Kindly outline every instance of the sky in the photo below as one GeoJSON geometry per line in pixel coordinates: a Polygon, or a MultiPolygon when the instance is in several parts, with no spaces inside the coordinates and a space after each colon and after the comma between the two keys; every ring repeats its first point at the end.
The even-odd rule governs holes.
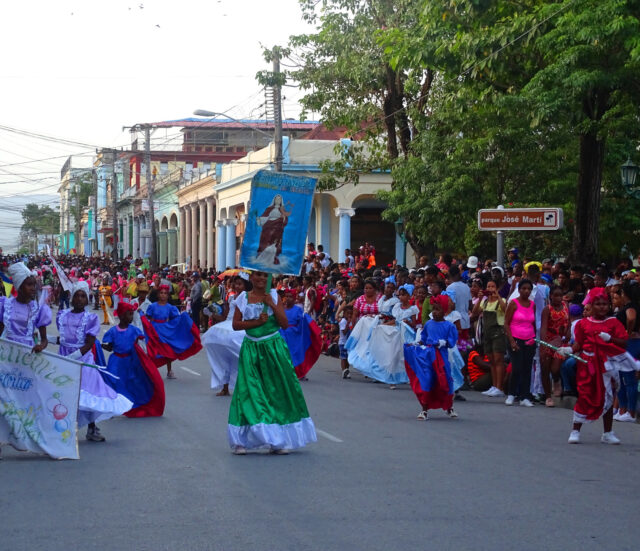
{"type": "MultiPolygon", "coordinates": [[[[289,36],[312,30],[302,20],[297,0],[144,0],[135,2],[127,0],[21,0],[0,3],[0,88],[0,246],[5,252],[16,248],[21,219],[20,210],[28,201],[56,206],[60,171],[68,155],[76,155],[76,165],[90,166],[96,147],[129,147],[130,136],[123,126],[189,117],[196,108],[224,112],[235,118],[264,118],[264,93],[255,79],[256,72],[270,68],[262,56],[262,46],[285,45],[289,36]]],[[[283,89],[284,117],[298,118],[300,91],[294,88],[283,89]]]]}

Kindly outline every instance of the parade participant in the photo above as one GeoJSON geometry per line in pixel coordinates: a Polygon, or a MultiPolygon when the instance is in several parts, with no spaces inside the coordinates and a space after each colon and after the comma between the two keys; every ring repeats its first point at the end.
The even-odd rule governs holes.
{"type": "Polygon", "coordinates": [[[245,335],[244,331],[234,331],[233,326],[233,318],[236,307],[236,298],[246,291],[252,288],[251,284],[248,280],[248,274],[244,273],[233,278],[234,293],[228,298],[228,313],[225,320],[210,327],[202,337],[202,343],[205,349],[211,368],[211,388],[218,391],[216,396],[230,396],[230,389],[235,387],[238,369],[238,362],[240,351],[245,335]]]}
{"type": "Polygon", "coordinates": [[[395,294],[395,284],[392,282],[386,282],[383,295],[379,298],[378,303],[378,309],[380,314],[389,317],[392,315],[392,311],[395,305],[399,303],[399,298],[395,294]]]}
{"type": "Polygon", "coordinates": [[[229,413],[228,438],[235,454],[245,454],[247,449],[269,447],[274,454],[287,454],[292,449],[299,448],[316,441],[315,427],[311,419],[284,340],[277,329],[287,327],[287,317],[275,290],[267,293],[267,273],[254,271],[251,276],[254,290],[241,294],[237,299],[233,322],[234,330],[246,330],[246,335],[240,351],[237,382],[229,413]]]}
{"type": "MultiPolygon", "coordinates": [[[[571,326],[569,318],[569,309],[563,301],[564,291],[560,286],[554,286],[550,293],[550,304],[543,309],[540,336],[542,340],[557,347],[568,344],[571,338],[571,326]]],[[[560,397],[561,393],[560,373],[563,356],[557,353],[550,348],[542,346],[540,350],[541,368],[541,380],[545,395],[545,407],[554,407],[551,385],[551,377],[553,377],[553,395],[560,397]]]]}
{"type": "Polygon", "coordinates": [[[613,417],[613,391],[618,370],[617,363],[627,363],[625,348],[627,344],[628,336],[624,326],[614,317],[609,317],[610,307],[609,298],[604,288],[598,287],[591,295],[592,313],[590,317],[581,319],[575,326],[575,342],[572,346],[561,347],[558,352],[564,355],[577,352],[587,363],[577,361],[576,372],[576,383],[578,398],[574,408],[573,425],[568,441],[571,445],[580,443],[580,431],[583,424],[594,421],[602,416],[604,429],[600,442],[607,444],[617,444],[621,442],[612,431],[613,417]]]}
{"type": "Polygon", "coordinates": [[[100,328],[98,316],[85,310],[89,302],[88,296],[90,292],[88,284],[83,281],[74,283],[71,293],[71,308],[58,312],[56,323],[58,328],[60,345],[59,354],[82,363],[82,371],[78,415],[78,428],[88,424],[86,440],[100,442],[106,441],[96,423],[124,413],[131,409],[132,403],[128,398],[118,393],[113,387],[113,382],[97,368],[85,364],[95,365],[97,359],[94,353],[96,341],[100,328]]]}
{"type": "Polygon", "coordinates": [[[36,300],[37,291],[35,278],[32,273],[21,261],[10,266],[7,271],[17,292],[17,297],[0,297],[0,331],[3,338],[32,347],[33,352],[38,353],[45,349],[48,344],[46,328],[51,322],[52,316],[50,308],[45,304],[39,304],[36,300]],[[40,341],[36,344],[34,340],[34,333],[37,329],[40,341]]]}
{"type": "Polygon", "coordinates": [[[404,349],[405,366],[412,388],[422,408],[417,417],[418,420],[429,420],[428,409],[444,409],[451,418],[457,418],[457,414],[453,408],[454,388],[447,350],[456,346],[458,336],[455,326],[444,319],[445,312],[448,307],[448,297],[441,295],[430,298],[431,306],[431,319],[424,325],[418,345],[405,344],[404,349]]]}
{"type": "Polygon", "coordinates": [[[529,298],[533,289],[531,281],[527,279],[521,279],[518,284],[518,296],[509,303],[505,315],[504,328],[512,350],[511,356],[512,366],[509,393],[505,402],[507,406],[512,406],[517,398],[522,406],[533,407],[532,398],[530,389],[532,364],[536,349],[535,343],[536,329],[536,323],[535,304],[529,298]]]}
{"type": "Polygon", "coordinates": [[[379,323],[378,312],[378,300],[376,282],[372,279],[367,279],[364,288],[364,293],[355,300],[351,322],[353,329],[345,345],[348,355],[349,364],[370,378],[375,370],[375,360],[371,355],[371,337],[374,329],[379,323]]]}
{"type": "Polygon", "coordinates": [[[101,307],[103,312],[103,325],[110,325],[107,308],[112,308],[112,295],[113,291],[111,287],[108,283],[108,278],[104,276],[102,283],[99,288],[100,302],[101,307]]]}
{"type": "Polygon", "coordinates": [[[142,321],[147,341],[147,351],[152,360],[159,367],[167,364],[167,379],[175,379],[176,377],[172,370],[172,362],[177,359],[183,360],[195,354],[202,349],[199,329],[186,312],[180,313],[175,306],[168,304],[170,289],[169,285],[160,285],[158,289],[158,301],[150,304],[142,321]]]}
{"type": "Polygon", "coordinates": [[[125,302],[120,302],[115,313],[119,319],[119,324],[110,328],[105,334],[102,340],[102,348],[112,352],[107,363],[107,370],[118,378],[111,385],[118,393],[128,398],[132,403],[132,409],[123,414],[128,417],[162,416],[165,405],[165,396],[164,385],[157,368],[137,342],[144,339],[144,333],[132,324],[133,316],[136,306],[125,302]]]}
{"type": "Polygon", "coordinates": [[[288,328],[279,330],[287,344],[298,380],[307,380],[306,376],[318,359],[322,350],[322,341],[320,328],[311,316],[305,313],[299,305],[295,304],[296,292],[291,289],[283,292],[283,296],[285,312],[288,322],[288,328]]]}

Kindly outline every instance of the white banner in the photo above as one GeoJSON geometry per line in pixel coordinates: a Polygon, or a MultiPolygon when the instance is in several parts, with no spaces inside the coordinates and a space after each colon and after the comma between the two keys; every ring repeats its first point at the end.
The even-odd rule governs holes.
{"type": "Polygon", "coordinates": [[[77,414],[80,390],[81,370],[81,363],[63,357],[46,351],[38,354],[33,354],[30,347],[0,338],[0,443],[9,444],[19,450],[46,454],[57,459],[79,459],[77,436],[77,414]]]}

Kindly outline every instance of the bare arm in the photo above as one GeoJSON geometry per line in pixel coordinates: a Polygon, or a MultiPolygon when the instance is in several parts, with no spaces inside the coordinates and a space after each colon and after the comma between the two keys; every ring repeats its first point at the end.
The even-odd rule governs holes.
{"type": "Polygon", "coordinates": [[[504,329],[511,346],[513,350],[518,350],[518,347],[511,333],[510,325],[516,306],[513,300],[508,306],[506,311],[504,325],[504,329]]]}
{"type": "MultiPolygon", "coordinates": [[[[39,333],[40,337],[40,343],[32,348],[32,352],[38,353],[45,349],[48,345],[48,341],[46,329],[46,325],[38,328],[39,333]]],[[[3,329],[4,331],[4,324],[3,329]]]]}
{"type": "Polygon", "coordinates": [[[549,315],[549,306],[545,306],[543,309],[541,319],[541,326],[540,335],[543,340],[547,341],[548,337],[547,335],[549,315]]]}
{"type": "Polygon", "coordinates": [[[241,311],[237,309],[235,310],[233,319],[232,324],[233,329],[237,331],[251,329],[259,327],[268,321],[268,316],[266,312],[262,313],[259,318],[251,320],[243,320],[241,311]]]}

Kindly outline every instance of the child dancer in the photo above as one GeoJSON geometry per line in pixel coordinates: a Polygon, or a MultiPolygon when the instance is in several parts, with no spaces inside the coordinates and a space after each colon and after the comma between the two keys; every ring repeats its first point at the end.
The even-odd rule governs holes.
{"type": "Polygon", "coordinates": [[[613,417],[613,387],[618,375],[616,363],[627,361],[625,349],[628,337],[624,325],[614,317],[609,317],[610,307],[609,296],[604,288],[594,288],[590,294],[593,314],[589,317],[581,319],[575,326],[575,342],[572,347],[560,347],[559,352],[565,355],[578,352],[588,363],[576,362],[576,383],[578,398],[574,408],[573,427],[568,440],[570,444],[580,444],[580,432],[583,423],[591,422],[602,416],[604,429],[600,442],[607,444],[620,444],[620,441],[612,431],[613,417]]]}
{"type": "Polygon", "coordinates": [[[421,341],[425,346],[417,346],[405,344],[404,349],[406,370],[413,390],[423,410],[418,414],[417,420],[428,420],[428,409],[441,409],[447,411],[450,418],[458,417],[452,406],[454,393],[453,382],[447,349],[455,347],[457,342],[458,336],[455,326],[450,322],[444,320],[445,311],[449,308],[449,298],[443,295],[438,295],[430,299],[432,319],[426,322],[421,332],[421,341]]]}
{"type": "Polygon", "coordinates": [[[112,304],[112,296],[113,290],[108,284],[108,279],[105,277],[102,284],[99,288],[100,302],[103,313],[103,325],[110,325],[109,321],[107,308],[111,308],[112,304]]]}
{"type": "Polygon", "coordinates": [[[96,364],[96,359],[93,350],[100,327],[97,315],[84,310],[88,304],[89,288],[86,281],[74,283],[71,293],[71,308],[59,312],[56,321],[60,337],[59,354],[83,363],[82,368],[81,386],[78,413],[78,427],[88,425],[86,437],[89,441],[102,442],[106,440],[95,423],[124,413],[133,407],[131,401],[115,391],[108,375],[103,378],[102,372],[98,369],[83,364],[96,364]]]}
{"type": "Polygon", "coordinates": [[[240,351],[237,383],[232,399],[229,415],[228,435],[230,444],[235,454],[244,455],[248,448],[269,447],[274,454],[286,454],[292,449],[302,447],[308,443],[316,441],[315,427],[310,416],[285,343],[278,329],[287,327],[287,318],[276,291],[266,292],[267,274],[263,272],[252,272],[253,291],[241,294],[237,299],[233,322],[233,330],[246,330],[246,335],[240,351]]]}
{"type": "Polygon", "coordinates": [[[136,306],[121,301],[117,306],[118,325],[110,328],[103,337],[102,348],[111,352],[107,366],[107,370],[118,378],[113,385],[117,392],[127,397],[133,404],[133,408],[124,415],[129,417],[161,416],[164,410],[165,402],[164,384],[156,366],[136,341],[144,339],[144,333],[132,324],[133,317],[136,306]]]}
{"type": "Polygon", "coordinates": [[[199,330],[185,311],[182,315],[175,306],[169,304],[170,289],[169,285],[160,285],[158,291],[158,301],[152,304],[147,308],[146,315],[142,317],[142,321],[147,339],[147,351],[153,362],[158,366],[167,365],[167,379],[176,379],[172,369],[172,361],[178,359],[183,360],[195,354],[202,349],[199,330]]]}
{"type": "Polygon", "coordinates": [[[233,281],[234,289],[236,294],[228,299],[229,310],[226,320],[210,327],[202,337],[202,342],[206,351],[212,371],[211,380],[211,388],[218,391],[216,396],[230,396],[229,388],[235,388],[240,350],[245,335],[245,331],[233,331],[233,318],[236,307],[235,299],[246,291],[251,289],[251,283],[238,274],[233,281]]]}
{"type": "Polygon", "coordinates": [[[284,294],[284,305],[289,327],[279,330],[287,344],[295,370],[299,380],[307,380],[306,375],[317,361],[322,350],[322,342],[320,329],[316,322],[307,314],[303,310],[299,305],[295,304],[296,298],[296,290],[286,290],[284,294]]]}

